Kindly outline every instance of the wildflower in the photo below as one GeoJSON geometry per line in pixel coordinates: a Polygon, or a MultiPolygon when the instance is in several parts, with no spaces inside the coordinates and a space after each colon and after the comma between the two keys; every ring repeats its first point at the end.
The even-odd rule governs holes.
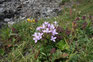
{"type": "Polygon", "coordinates": [[[35,22],[38,22],[37,18],[36,20],[35,18],[35,22]]]}
{"type": "Polygon", "coordinates": [[[35,22],[35,19],[32,19],[32,20],[28,18],[27,21],[30,22],[35,22]]]}
{"type": "Polygon", "coordinates": [[[56,37],[51,36],[51,40],[55,42],[56,37]]]}
{"type": "Polygon", "coordinates": [[[32,39],[36,41],[34,42],[37,43],[38,39],[34,38],[32,39]]]}
{"type": "Polygon", "coordinates": [[[55,26],[58,26],[58,22],[56,20],[54,23],[55,26]]]}
{"type": "Polygon", "coordinates": [[[41,27],[37,27],[36,30],[39,31],[41,30],[41,27]]]}
{"type": "Polygon", "coordinates": [[[76,29],[77,27],[77,22],[75,21],[73,21],[72,24],[73,29],[76,29]]]}
{"type": "Polygon", "coordinates": [[[49,33],[52,32],[48,29],[50,28],[45,28],[47,29],[43,30],[44,33],[49,33]]]}
{"type": "Polygon", "coordinates": [[[47,25],[48,25],[48,22],[45,21],[44,24],[47,25]]]}
{"type": "Polygon", "coordinates": [[[92,20],[92,16],[89,16],[89,19],[92,20]]]}
{"type": "Polygon", "coordinates": [[[33,19],[32,22],[35,22],[35,19],[33,19]]]}
{"type": "Polygon", "coordinates": [[[65,35],[70,35],[71,31],[67,28],[65,32],[67,34],[65,35]]]}
{"type": "Polygon", "coordinates": [[[59,34],[55,31],[57,30],[55,29],[53,30],[52,31],[52,35],[54,35],[59,34]]]}
{"type": "Polygon", "coordinates": [[[46,28],[45,24],[42,24],[42,29],[46,28]]]}
{"type": "Polygon", "coordinates": [[[51,30],[55,29],[55,27],[52,23],[50,27],[51,30]]]}
{"type": "Polygon", "coordinates": [[[36,44],[38,40],[42,39],[42,37],[43,33],[35,33],[31,36],[34,36],[33,41],[34,39],[36,44]]]}
{"type": "Polygon", "coordinates": [[[44,24],[42,25],[41,26],[36,28],[37,31],[40,31],[41,29],[45,29],[46,26],[44,24]]]}
{"type": "Polygon", "coordinates": [[[78,17],[74,20],[77,21],[81,19],[78,17]]]}
{"type": "Polygon", "coordinates": [[[51,24],[48,24],[47,27],[50,28],[51,26],[51,24]]]}
{"type": "Polygon", "coordinates": [[[30,22],[31,21],[28,17],[27,21],[30,22]]]}
{"type": "Polygon", "coordinates": [[[14,28],[12,28],[12,32],[16,32],[16,29],[14,28]]]}
{"type": "Polygon", "coordinates": [[[54,24],[57,25],[58,24],[55,20],[54,24]]]}
{"type": "MultiPolygon", "coordinates": [[[[55,27],[56,25],[48,23],[49,22],[44,22],[41,26],[36,28],[36,30],[40,32],[41,33],[34,33],[33,37],[34,35],[33,41],[34,39],[36,44],[38,40],[42,39],[42,37],[44,33],[51,34],[52,35],[50,40],[54,41],[55,42],[56,37],[52,37],[59,33],[56,32],[56,28],[55,27]]],[[[53,22],[56,24],[57,24],[57,22],[53,22]]]]}
{"type": "Polygon", "coordinates": [[[85,29],[87,25],[87,22],[84,22],[82,26],[82,29],[85,29]]]}
{"type": "Polygon", "coordinates": [[[86,18],[86,16],[83,16],[82,19],[85,20],[86,18]]]}

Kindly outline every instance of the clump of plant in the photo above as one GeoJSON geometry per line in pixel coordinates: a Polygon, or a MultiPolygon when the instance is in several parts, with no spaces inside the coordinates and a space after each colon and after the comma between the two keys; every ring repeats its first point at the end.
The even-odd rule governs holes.
{"type": "Polygon", "coordinates": [[[57,54],[57,58],[53,59],[54,54],[53,56],[53,54],[59,53],[55,51],[58,49],[61,49],[58,51],[61,51],[68,50],[69,46],[67,42],[66,43],[64,38],[66,37],[66,33],[68,37],[70,33],[70,32],[67,28],[66,31],[61,27],[57,25],[59,24],[55,21],[54,23],[45,22],[40,26],[36,28],[36,32],[31,36],[33,36],[33,40],[34,40],[36,44],[40,44],[41,46],[39,50],[40,50],[40,54],[38,55],[38,59],[41,61],[55,61],[58,57],[58,56],[57,54]],[[51,58],[48,58],[49,57],[51,58]]]}
{"type": "Polygon", "coordinates": [[[27,21],[23,21],[19,22],[16,24],[17,23],[13,24],[10,28],[10,26],[6,26],[1,29],[0,32],[1,32],[0,35],[0,39],[2,42],[2,46],[1,50],[2,50],[0,54],[4,54],[1,56],[3,56],[10,53],[12,50],[12,49],[16,49],[17,48],[19,44],[24,43],[21,41],[28,41],[30,39],[31,35],[32,33],[33,35],[34,29],[35,28],[32,28],[37,26],[35,25],[37,21],[36,19],[32,19],[31,21],[31,19],[27,19],[27,21]],[[26,38],[26,36],[27,36],[27,37],[26,38]],[[3,52],[2,53],[2,51],[3,51],[3,52]]]}
{"type": "Polygon", "coordinates": [[[56,38],[56,36],[58,33],[56,31],[57,26],[57,22],[55,20],[54,24],[50,24],[49,22],[44,22],[41,26],[36,28],[36,30],[39,32],[35,32],[33,36],[34,36],[33,41],[34,39],[36,44],[38,40],[42,40],[43,38],[43,42],[47,40],[47,41],[50,40],[55,42],[56,38]]]}
{"type": "Polygon", "coordinates": [[[83,61],[81,62],[89,61],[90,60],[91,62],[91,59],[93,56],[89,55],[89,54],[93,52],[89,49],[88,48],[91,44],[89,43],[92,43],[93,32],[92,27],[93,27],[92,20],[92,16],[86,17],[88,16],[81,16],[83,17],[78,17],[75,19],[76,20],[72,22],[72,33],[70,38],[72,38],[69,40],[74,42],[71,42],[71,46],[74,46],[70,48],[72,49],[73,47],[73,56],[71,56],[69,61],[72,61],[70,62],[75,61],[83,61]],[[88,57],[90,57],[90,59],[85,59],[88,57]],[[90,50],[90,52],[88,55],[88,51],[90,50]],[[85,55],[87,56],[84,56],[85,55]]]}

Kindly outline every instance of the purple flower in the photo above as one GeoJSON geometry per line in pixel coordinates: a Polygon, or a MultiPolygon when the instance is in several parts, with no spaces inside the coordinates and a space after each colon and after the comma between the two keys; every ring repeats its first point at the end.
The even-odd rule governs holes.
{"type": "Polygon", "coordinates": [[[37,27],[36,30],[39,31],[43,28],[41,27],[37,27]]]}
{"type": "Polygon", "coordinates": [[[34,39],[36,44],[38,40],[42,39],[42,37],[43,33],[35,33],[31,36],[34,36],[33,41],[34,39]]]}
{"type": "Polygon", "coordinates": [[[55,31],[57,30],[55,29],[53,30],[52,31],[52,35],[54,35],[59,34],[55,31]]]}
{"type": "Polygon", "coordinates": [[[37,18],[36,20],[35,18],[35,22],[38,22],[37,18]]]}
{"type": "Polygon", "coordinates": [[[89,16],[89,19],[92,20],[92,16],[89,16]]]}
{"type": "Polygon", "coordinates": [[[78,17],[74,20],[77,21],[81,19],[78,17]]]}
{"type": "Polygon", "coordinates": [[[82,16],[82,19],[85,20],[86,18],[86,16],[82,16]]]}
{"type": "Polygon", "coordinates": [[[49,23],[45,21],[44,24],[47,25],[49,23]]]}
{"type": "Polygon", "coordinates": [[[41,31],[39,30],[44,29],[47,27],[43,24],[42,26],[36,28],[37,31],[41,31]]]}
{"type": "Polygon", "coordinates": [[[56,37],[51,36],[51,40],[55,42],[56,37]]]}
{"type": "Polygon", "coordinates": [[[43,30],[44,33],[49,33],[52,32],[48,29],[50,28],[45,28],[47,29],[43,30]]]}
{"type": "Polygon", "coordinates": [[[18,31],[14,28],[10,28],[12,29],[12,32],[16,32],[18,31]]]}
{"type": "Polygon", "coordinates": [[[51,24],[48,24],[47,27],[50,28],[51,26],[51,24]]]}
{"type": "Polygon", "coordinates": [[[42,24],[42,29],[45,29],[46,27],[46,25],[44,24],[42,24]]]}
{"type": "Polygon", "coordinates": [[[55,27],[52,23],[50,27],[51,30],[55,29],[55,27]]]}
{"type": "Polygon", "coordinates": [[[57,25],[57,22],[55,21],[54,24],[50,24],[51,23],[45,22],[41,26],[36,28],[37,31],[40,31],[38,33],[37,32],[32,35],[34,36],[33,40],[35,40],[35,43],[37,43],[38,40],[41,40],[44,33],[47,33],[47,34],[53,34],[51,35],[51,39],[49,39],[55,42],[55,40],[57,37],[52,37],[59,33],[56,32],[56,25],[57,25]],[[55,25],[54,25],[55,24],[55,25]]]}
{"type": "Polygon", "coordinates": [[[56,26],[58,24],[56,20],[54,23],[56,26]]]}
{"type": "Polygon", "coordinates": [[[38,40],[35,38],[32,39],[36,41],[35,42],[36,44],[38,40]]]}

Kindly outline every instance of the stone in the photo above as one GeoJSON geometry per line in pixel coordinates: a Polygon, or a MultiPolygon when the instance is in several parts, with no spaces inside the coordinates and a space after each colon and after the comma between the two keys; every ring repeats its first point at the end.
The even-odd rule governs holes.
{"type": "Polygon", "coordinates": [[[48,18],[52,17],[57,16],[57,12],[58,11],[60,10],[59,7],[60,9],[59,4],[61,1],[62,0],[0,0],[0,22],[4,21],[2,22],[5,23],[3,22],[16,21],[14,22],[25,19],[30,17],[38,19],[43,18],[48,18]],[[57,11],[55,11],[54,9],[58,8],[57,9],[57,11]],[[11,20],[12,19],[14,20],[11,20]]]}
{"type": "Polygon", "coordinates": [[[9,23],[8,21],[8,26],[10,29],[15,22],[11,21],[9,23]]]}
{"type": "Polygon", "coordinates": [[[4,21],[7,22],[11,21],[11,19],[7,18],[5,18],[4,21]]]}
{"type": "Polygon", "coordinates": [[[0,0],[0,4],[1,4],[6,0],[0,0]]]}
{"type": "Polygon", "coordinates": [[[0,22],[0,29],[3,25],[3,22],[0,22]]]}
{"type": "Polygon", "coordinates": [[[0,8],[0,13],[2,13],[4,9],[5,8],[0,8]]]}
{"type": "MultiPolygon", "coordinates": [[[[33,16],[31,17],[37,18],[39,15],[39,19],[40,18],[44,17],[42,18],[49,16],[49,17],[53,16],[57,16],[54,14],[52,16],[52,13],[54,13],[53,8],[57,8],[60,6],[58,4],[62,1],[60,0],[8,0],[6,1],[2,0],[3,4],[1,5],[5,5],[4,9],[5,8],[4,10],[5,18],[12,18],[16,16],[18,16],[19,19],[20,16],[24,17],[28,17],[33,16]]],[[[2,8],[1,9],[2,11],[2,8]]]]}

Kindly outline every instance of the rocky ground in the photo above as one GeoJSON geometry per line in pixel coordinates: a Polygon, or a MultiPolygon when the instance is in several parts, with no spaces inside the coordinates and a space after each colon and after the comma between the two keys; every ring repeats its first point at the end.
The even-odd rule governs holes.
{"type": "Polygon", "coordinates": [[[28,18],[29,17],[33,17],[38,19],[43,18],[47,18],[57,16],[58,14],[62,9],[61,10],[59,3],[60,5],[61,0],[0,0],[0,28],[4,23],[5,21],[6,23],[11,21],[15,21],[16,19],[16,21],[28,18]]]}

